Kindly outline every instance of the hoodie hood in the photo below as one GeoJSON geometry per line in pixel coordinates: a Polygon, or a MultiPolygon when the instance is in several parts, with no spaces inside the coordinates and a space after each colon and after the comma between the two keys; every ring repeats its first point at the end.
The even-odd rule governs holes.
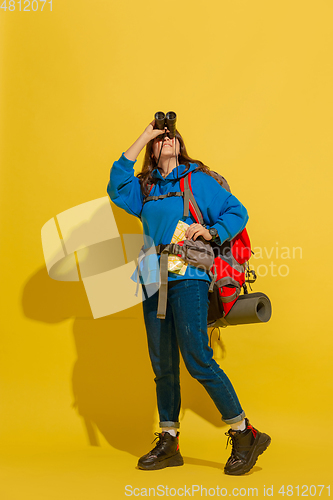
{"type": "Polygon", "coordinates": [[[155,168],[152,174],[152,177],[164,181],[170,181],[184,177],[188,173],[194,171],[198,166],[198,165],[194,163],[190,163],[190,166],[188,170],[186,166],[187,165],[181,164],[177,166],[179,167],[175,167],[164,179],[158,169],[155,168]]]}

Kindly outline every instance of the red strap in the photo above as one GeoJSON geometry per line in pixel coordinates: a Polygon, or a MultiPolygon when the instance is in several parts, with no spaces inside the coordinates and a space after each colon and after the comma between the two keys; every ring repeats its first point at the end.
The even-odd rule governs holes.
{"type": "MultiPolygon", "coordinates": [[[[194,218],[197,223],[199,223],[199,218],[195,209],[190,199],[189,202],[189,208],[190,212],[194,218]]],[[[189,188],[193,196],[193,192],[191,186],[191,173],[193,172],[190,172],[186,175],[188,175],[188,180],[189,188]]],[[[181,177],[180,184],[181,193],[182,192],[184,192],[184,177],[181,177]]]]}
{"type": "Polygon", "coordinates": [[[198,224],[200,224],[199,219],[197,215],[197,213],[195,209],[192,204],[191,200],[189,200],[189,209],[192,215],[198,224]]]}
{"type": "Polygon", "coordinates": [[[256,438],[257,432],[258,431],[254,428],[253,427],[251,424],[248,424],[247,427],[249,429],[251,429],[253,434],[254,438],[256,438]]]}

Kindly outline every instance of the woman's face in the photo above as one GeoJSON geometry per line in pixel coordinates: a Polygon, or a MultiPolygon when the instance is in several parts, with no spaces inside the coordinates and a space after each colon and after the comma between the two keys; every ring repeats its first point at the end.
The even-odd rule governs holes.
{"type": "MultiPolygon", "coordinates": [[[[167,137],[165,137],[163,144],[163,150],[162,148],[161,158],[166,158],[170,157],[179,156],[178,155],[180,151],[180,144],[178,139],[176,138],[171,139],[167,137]],[[176,152],[175,150],[176,147],[176,152]]],[[[154,140],[152,148],[152,151],[156,159],[158,159],[160,152],[160,151],[162,144],[162,137],[158,137],[154,139],[154,140]]]]}

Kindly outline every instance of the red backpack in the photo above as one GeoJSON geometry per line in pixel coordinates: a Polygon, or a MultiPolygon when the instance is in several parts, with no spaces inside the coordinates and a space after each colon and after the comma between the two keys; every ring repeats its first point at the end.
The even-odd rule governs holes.
{"type": "MultiPolygon", "coordinates": [[[[208,313],[208,324],[218,317],[223,317],[228,314],[240,294],[243,286],[244,293],[248,293],[245,282],[253,283],[256,277],[254,271],[249,270],[248,262],[252,253],[250,240],[246,228],[245,228],[230,241],[226,241],[220,246],[212,242],[215,257],[211,272],[215,278],[213,285],[213,294],[209,293],[210,301],[210,305],[208,313]]],[[[189,209],[196,222],[205,226],[200,210],[194,198],[191,186],[191,171],[186,177],[182,177],[180,181],[180,186],[181,190],[184,194],[184,204],[188,202],[189,209]],[[188,189],[189,193],[185,195],[188,189]]],[[[219,174],[215,172],[211,172],[213,177],[229,192],[231,192],[228,184],[224,178],[219,174]]]]}

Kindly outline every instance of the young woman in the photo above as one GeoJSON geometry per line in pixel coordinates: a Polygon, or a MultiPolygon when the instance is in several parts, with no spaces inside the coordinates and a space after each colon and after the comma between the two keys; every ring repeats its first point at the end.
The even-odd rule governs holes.
{"type": "MultiPolygon", "coordinates": [[[[147,470],[160,469],[184,464],[179,448],[179,415],[181,403],[179,373],[180,351],[189,373],[203,385],[219,410],[222,420],[231,426],[227,434],[232,443],[232,452],[224,468],[225,474],[238,475],[246,473],[254,466],[258,457],[270,444],[271,438],[251,426],[241,406],[231,382],[213,358],[213,350],[209,347],[207,331],[208,290],[211,279],[205,270],[188,265],[184,275],[168,272],[167,306],[165,319],[157,319],[159,273],[157,256],[147,255],[142,262],[141,279],[146,298],[142,303],[150,358],[155,376],[157,399],[161,431],[155,448],[138,460],[138,468],[147,470]]],[[[246,225],[248,218],[246,209],[233,195],[229,193],[210,175],[209,170],[202,162],[192,159],[188,156],[182,136],[176,130],[176,136],[171,139],[160,130],[154,129],[154,120],[127,151],[112,165],[107,192],[114,203],[142,221],[145,242],[152,241],[155,246],[170,243],[179,219],[188,224],[185,237],[194,241],[199,237],[222,245],[224,241],[233,239],[246,225]],[[191,184],[194,197],[201,211],[205,226],[195,223],[191,215],[183,217],[183,197],[165,194],[180,192],[180,179],[191,172],[191,184]],[[146,150],[142,171],[135,177],[133,167],[140,152],[145,146],[146,150]],[[151,201],[143,202],[148,195],[152,197],[151,201]]]]}

